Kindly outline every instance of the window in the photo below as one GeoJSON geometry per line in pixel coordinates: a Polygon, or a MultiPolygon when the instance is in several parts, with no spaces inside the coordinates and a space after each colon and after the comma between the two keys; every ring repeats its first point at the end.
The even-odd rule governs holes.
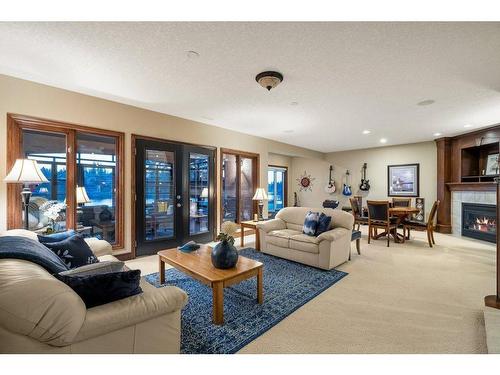
{"type": "MultiPolygon", "coordinates": [[[[27,158],[36,160],[49,183],[29,185],[33,195],[30,201],[28,218],[30,229],[39,232],[44,232],[49,228],[57,232],[69,229],[74,229],[85,236],[94,236],[108,241],[116,248],[123,247],[123,175],[121,171],[123,156],[123,133],[9,114],[8,119],[8,129],[9,149],[7,167],[11,167],[17,158],[27,158]],[[57,204],[57,216],[48,215],[46,207],[57,204]]],[[[19,207],[21,206],[20,186],[16,184],[8,184],[8,228],[21,228],[25,219],[19,207]]]]}
{"type": "Polygon", "coordinates": [[[221,222],[228,221],[232,221],[237,223],[253,219],[253,216],[256,211],[255,203],[252,199],[258,184],[258,165],[259,161],[258,154],[254,154],[236,151],[221,149],[221,192],[222,196],[221,203],[221,222]]]}
{"type": "Polygon", "coordinates": [[[283,167],[269,166],[268,169],[268,218],[274,218],[277,212],[281,209],[287,206],[287,168],[283,167]]]}

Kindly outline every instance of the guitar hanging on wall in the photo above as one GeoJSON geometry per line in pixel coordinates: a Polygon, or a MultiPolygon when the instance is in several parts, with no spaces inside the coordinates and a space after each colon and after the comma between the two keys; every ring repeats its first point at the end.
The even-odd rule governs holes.
{"type": "Polygon", "coordinates": [[[350,196],[352,195],[352,191],[349,180],[350,174],[349,170],[346,170],[345,178],[345,182],[343,185],[343,187],[342,194],[346,196],[350,196]]]}
{"type": "Polygon", "coordinates": [[[359,189],[363,191],[369,191],[370,187],[369,181],[370,180],[366,179],[366,175],[367,163],[364,163],[362,169],[362,177],[361,182],[359,186],[359,189]]]}
{"type": "Polygon", "coordinates": [[[329,181],[324,190],[325,190],[326,193],[331,194],[335,193],[336,190],[335,183],[332,177],[333,167],[334,166],[330,165],[329,176],[329,181]]]}

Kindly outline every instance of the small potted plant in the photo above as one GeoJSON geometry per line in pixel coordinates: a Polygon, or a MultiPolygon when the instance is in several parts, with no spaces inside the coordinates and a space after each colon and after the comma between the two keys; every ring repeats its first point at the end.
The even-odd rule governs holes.
{"type": "Polygon", "coordinates": [[[221,231],[216,239],[220,241],[214,248],[212,252],[211,257],[212,263],[216,268],[223,269],[233,268],[237,264],[238,258],[238,253],[234,245],[235,240],[233,235],[235,234],[239,226],[233,222],[227,221],[221,225],[221,231]]]}
{"type": "Polygon", "coordinates": [[[46,230],[47,235],[56,231],[56,221],[61,219],[61,212],[66,208],[66,204],[56,201],[48,201],[42,205],[39,209],[43,214],[50,219],[51,223],[46,230]]]}

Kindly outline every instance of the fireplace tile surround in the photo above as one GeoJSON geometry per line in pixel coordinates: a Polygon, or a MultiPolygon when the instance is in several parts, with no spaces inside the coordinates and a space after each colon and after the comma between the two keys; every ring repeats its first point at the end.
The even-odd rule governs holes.
{"type": "Polygon", "coordinates": [[[462,203],[466,203],[489,204],[496,205],[496,192],[486,191],[452,191],[452,198],[451,212],[452,220],[452,233],[454,236],[461,237],[462,221],[462,203]]]}

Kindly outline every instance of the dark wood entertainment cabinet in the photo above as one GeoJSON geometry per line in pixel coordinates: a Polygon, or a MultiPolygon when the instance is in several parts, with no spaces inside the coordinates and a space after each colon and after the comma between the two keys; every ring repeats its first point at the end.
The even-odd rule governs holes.
{"type": "Polygon", "coordinates": [[[435,140],[437,147],[437,199],[441,201],[438,211],[436,231],[443,233],[451,233],[451,191],[496,191],[496,184],[493,179],[499,175],[485,175],[487,159],[489,154],[495,154],[499,152],[500,136],[500,124],[491,127],[451,137],[444,137],[435,140]]]}

